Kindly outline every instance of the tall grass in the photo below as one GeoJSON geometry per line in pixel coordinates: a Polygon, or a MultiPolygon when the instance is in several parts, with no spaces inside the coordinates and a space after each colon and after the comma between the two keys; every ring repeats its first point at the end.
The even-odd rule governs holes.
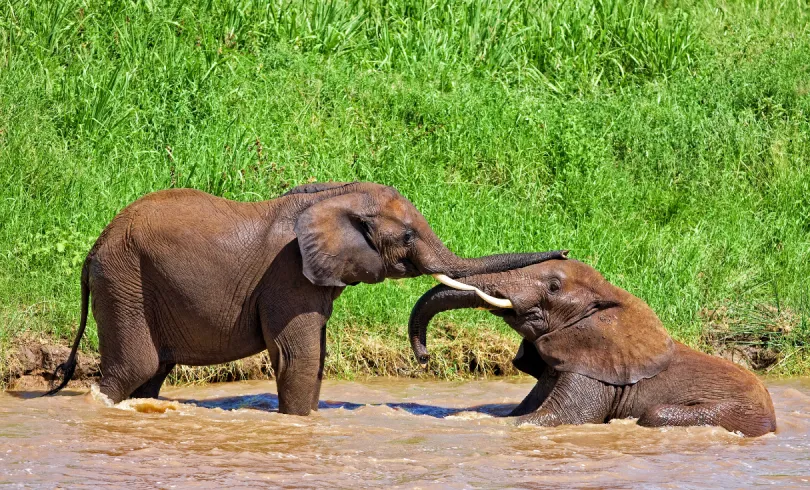
{"type": "Polygon", "coordinates": [[[301,49],[331,55],[345,56],[363,66],[415,73],[434,73],[448,68],[513,80],[525,78],[560,83],[585,80],[597,85],[602,78],[615,81],[630,76],[646,77],[669,73],[691,62],[695,32],[691,18],[681,10],[664,17],[653,2],[637,0],[612,0],[553,2],[512,1],[508,2],[458,1],[423,1],[404,2],[305,2],[269,4],[258,8],[247,6],[238,14],[266,19],[259,23],[260,35],[275,40],[284,40],[301,49]]]}
{"type": "MultiPolygon", "coordinates": [[[[637,0],[571,1],[233,2],[88,1],[32,2],[13,0],[0,6],[0,281],[0,343],[28,330],[68,339],[76,329],[80,262],[99,233],[119,209],[146,192],[169,187],[193,187],[236,200],[265,200],[308,180],[372,180],[395,186],[418,206],[450,249],[467,256],[498,252],[567,248],[602,271],[607,278],[649,302],[677,338],[699,345],[705,321],[700,311],[724,306],[746,318],[747,305],[774,305],[791,310],[794,326],[781,340],[800,359],[809,334],[806,278],[810,275],[810,127],[808,11],[803,2],[646,2],[637,0]]],[[[350,288],[337,302],[329,334],[348,350],[344,329],[364,328],[374,337],[403,339],[409,307],[431,282],[423,278],[350,288]]],[[[452,322],[491,327],[501,324],[479,313],[458,312],[445,317],[452,322]]],[[[91,330],[86,348],[96,344],[91,330]]]]}

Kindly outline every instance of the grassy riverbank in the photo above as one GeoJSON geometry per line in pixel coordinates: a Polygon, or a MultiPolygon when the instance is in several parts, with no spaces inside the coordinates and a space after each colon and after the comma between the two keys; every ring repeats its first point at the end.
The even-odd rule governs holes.
{"type": "MultiPolygon", "coordinates": [[[[648,2],[628,0],[505,3],[421,1],[385,2],[210,2],[200,9],[181,2],[12,2],[0,6],[0,285],[0,348],[5,354],[22,334],[72,340],[78,319],[80,264],[95,238],[119,209],[146,192],[169,187],[193,187],[233,199],[261,201],[309,180],[369,180],[394,185],[422,211],[448,246],[461,255],[565,248],[602,271],[607,278],[650,303],[676,338],[709,350],[735,345],[774,353],[770,373],[810,374],[810,137],[810,10],[801,2],[648,2]]],[[[409,364],[404,328],[411,305],[432,281],[422,278],[351,288],[339,299],[329,328],[331,372],[342,377],[386,371],[368,367],[366,346],[379,342],[409,364]]],[[[494,341],[473,332],[484,327],[517,345],[513,334],[482,312],[455,312],[442,318],[483,343],[494,341]]],[[[448,349],[436,372],[442,376],[464,375],[466,362],[448,349]]],[[[81,344],[88,353],[97,348],[94,324],[81,344]]]]}

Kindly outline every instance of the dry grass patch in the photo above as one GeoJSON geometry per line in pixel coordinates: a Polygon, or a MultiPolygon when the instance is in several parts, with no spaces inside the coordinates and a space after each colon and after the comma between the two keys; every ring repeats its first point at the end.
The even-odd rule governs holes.
{"type": "Polygon", "coordinates": [[[421,367],[414,358],[404,326],[386,334],[369,334],[366,328],[355,326],[343,328],[339,335],[334,336],[329,343],[325,369],[328,376],[344,378],[360,375],[402,376],[411,377],[434,377],[442,379],[455,379],[519,374],[511,363],[519,344],[518,335],[512,332],[473,325],[467,327],[439,320],[432,323],[428,335],[427,343],[431,358],[426,368],[421,367]]]}
{"type": "MultiPolygon", "coordinates": [[[[443,379],[457,379],[518,374],[511,363],[519,343],[516,334],[491,328],[463,327],[457,324],[438,322],[432,325],[428,339],[431,357],[427,368],[420,367],[413,357],[404,326],[392,332],[376,334],[361,326],[345,327],[329,334],[324,377],[342,379],[369,376],[429,377],[443,379]]],[[[67,359],[70,349],[68,341],[54,342],[43,337],[25,335],[9,340],[5,362],[0,363],[0,387],[15,386],[23,379],[29,387],[33,378],[39,378],[39,384],[48,383],[56,366],[67,359]]],[[[169,384],[195,384],[263,379],[272,379],[274,375],[267,351],[233,362],[209,366],[177,366],[167,380],[169,384]]],[[[80,352],[79,362],[72,386],[85,386],[100,375],[98,354],[80,352]]]]}
{"type": "Polygon", "coordinates": [[[702,309],[698,314],[704,324],[702,339],[703,349],[737,363],[747,368],[770,373],[791,374],[783,371],[788,360],[792,360],[791,365],[807,365],[805,321],[800,314],[789,308],[765,304],[735,304],[702,309]]]}

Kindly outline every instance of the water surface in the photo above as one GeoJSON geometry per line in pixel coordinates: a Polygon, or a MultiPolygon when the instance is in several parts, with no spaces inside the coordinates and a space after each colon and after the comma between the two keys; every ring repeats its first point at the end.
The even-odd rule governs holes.
{"type": "Polygon", "coordinates": [[[746,488],[762,484],[810,489],[810,377],[766,382],[776,405],[779,432],[751,440],[715,427],[642,429],[629,419],[608,424],[546,428],[514,425],[511,420],[497,417],[513,408],[533,386],[528,379],[455,382],[418,381],[381,378],[355,382],[325,381],[320,411],[312,417],[278,415],[274,383],[265,381],[165,388],[161,400],[130,400],[110,407],[94,392],[65,392],[65,396],[25,399],[32,394],[0,394],[0,484],[42,488],[97,488],[104,485],[150,488],[249,488],[264,487],[309,488],[317,487],[496,488],[618,487],[627,488],[746,488]]]}

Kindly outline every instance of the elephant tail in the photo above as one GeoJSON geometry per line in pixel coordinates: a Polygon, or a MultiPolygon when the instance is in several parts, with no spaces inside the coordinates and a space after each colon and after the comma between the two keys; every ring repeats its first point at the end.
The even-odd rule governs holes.
{"type": "Polygon", "coordinates": [[[87,324],[89,304],[89,270],[91,259],[89,255],[84,262],[81,274],[81,313],[80,324],[78,332],[67,360],[56,368],[52,376],[55,383],[61,373],[62,378],[59,385],[47,392],[43,396],[50,396],[55,394],[64,388],[68,383],[74,374],[77,362],[77,352],[87,324]]]}

